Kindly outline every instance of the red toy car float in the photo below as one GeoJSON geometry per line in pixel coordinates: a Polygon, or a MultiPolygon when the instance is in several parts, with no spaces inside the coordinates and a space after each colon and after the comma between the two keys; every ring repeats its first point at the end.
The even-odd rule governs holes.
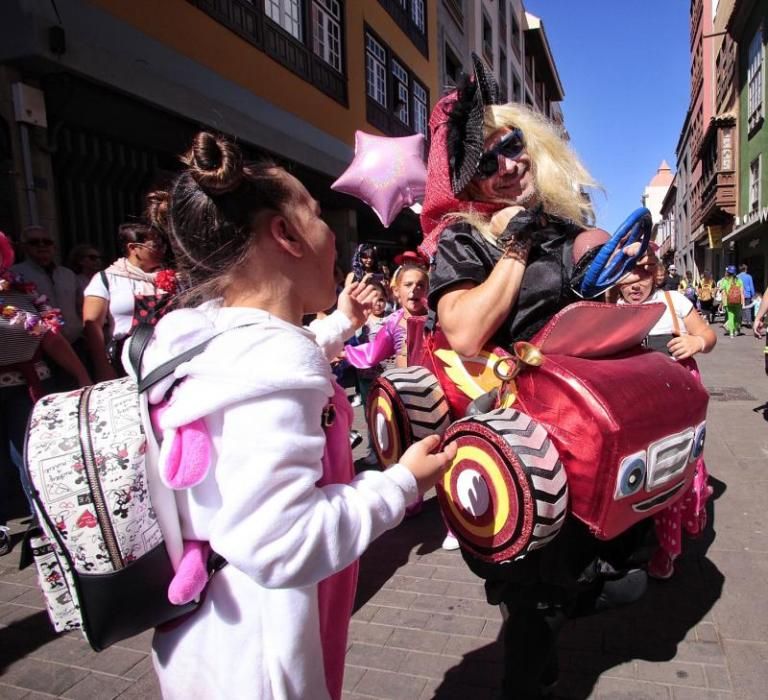
{"type": "Polygon", "coordinates": [[[458,442],[458,454],[436,490],[443,514],[466,554],[490,564],[513,560],[547,544],[558,534],[568,509],[601,539],[610,539],[680,499],[693,481],[695,461],[703,450],[708,395],[700,382],[668,355],[643,348],[642,341],[665,310],[662,304],[631,306],[579,301],[558,313],[529,343],[516,343],[512,352],[499,348],[487,349],[475,357],[463,357],[451,350],[440,330],[425,331],[423,318],[409,318],[409,368],[385,371],[372,387],[366,410],[373,445],[383,465],[395,463],[409,443],[433,433],[441,434],[445,443],[458,442]]]}

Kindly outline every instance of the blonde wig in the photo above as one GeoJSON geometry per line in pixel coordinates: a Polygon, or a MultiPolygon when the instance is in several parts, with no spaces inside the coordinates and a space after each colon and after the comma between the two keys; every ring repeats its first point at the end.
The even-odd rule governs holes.
{"type": "MultiPolygon", "coordinates": [[[[484,135],[486,139],[502,128],[518,128],[522,130],[525,147],[532,160],[534,184],[536,195],[545,212],[587,227],[594,224],[594,211],[585,190],[600,188],[563,136],[560,128],[547,118],[527,107],[516,103],[488,106],[485,111],[484,135]]],[[[489,228],[490,216],[472,212],[458,212],[449,216],[452,221],[467,221],[487,238],[494,240],[489,228]]]]}

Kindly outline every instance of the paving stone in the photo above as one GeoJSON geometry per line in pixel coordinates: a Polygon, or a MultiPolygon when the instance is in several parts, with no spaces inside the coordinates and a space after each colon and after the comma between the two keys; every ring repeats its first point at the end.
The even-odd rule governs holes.
{"type": "Polygon", "coordinates": [[[136,652],[132,650],[118,647],[111,647],[95,654],[95,658],[89,662],[89,668],[93,670],[121,676],[126,674],[138,664],[146,659],[146,654],[141,652],[136,652]]]}
{"type": "Polygon", "coordinates": [[[671,689],[665,685],[617,678],[601,678],[597,686],[597,697],[613,700],[671,700],[671,689]]]}
{"type": "Polygon", "coordinates": [[[44,614],[47,621],[47,615],[38,609],[15,603],[0,604],[0,625],[7,626],[13,626],[22,625],[26,623],[40,618],[44,614]]]}
{"type": "Polygon", "coordinates": [[[443,679],[447,672],[458,667],[461,663],[462,659],[459,657],[448,656],[443,654],[431,654],[420,652],[411,651],[405,657],[397,672],[413,675],[424,676],[434,679],[443,679]]]}
{"type": "Polygon", "coordinates": [[[352,615],[352,619],[362,621],[371,621],[378,611],[378,607],[373,605],[366,605],[354,611],[352,615]]]}
{"type": "Polygon", "coordinates": [[[154,669],[151,656],[147,655],[134,666],[129,669],[122,674],[122,677],[129,680],[136,680],[148,673],[154,673],[154,669]]]}
{"type": "Polygon", "coordinates": [[[406,700],[412,698],[419,698],[426,684],[426,678],[372,669],[367,669],[354,689],[356,693],[372,696],[384,700],[406,700]]]}
{"type": "MultiPolygon", "coordinates": [[[[447,596],[465,598],[486,602],[486,598],[485,589],[483,585],[479,583],[463,582],[450,582],[443,593],[447,596]]],[[[433,591],[424,591],[428,593],[436,593],[433,591]]]]}
{"type": "Polygon", "coordinates": [[[478,636],[481,632],[485,624],[485,620],[478,618],[473,618],[455,615],[445,615],[432,613],[429,617],[424,629],[455,634],[462,634],[472,636],[478,636]]]}
{"type": "Polygon", "coordinates": [[[418,595],[417,593],[405,591],[400,591],[388,589],[381,589],[370,599],[369,603],[378,606],[385,606],[402,608],[406,609],[412,606],[418,595]]]}
{"type": "Polygon", "coordinates": [[[135,682],[131,684],[129,688],[119,696],[120,700],[162,700],[159,683],[155,672],[145,674],[135,682]]]}
{"type": "Polygon", "coordinates": [[[2,683],[0,683],[0,697],[4,700],[19,700],[28,697],[29,693],[27,689],[20,688],[2,683]]]}
{"type": "Polygon", "coordinates": [[[391,626],[362,622],[355,619],[350,622],[348,637],[350,641],[356,641],[380,645],[385,645],[395,629],[391,626]]]}
{"type": "MultiPolygon", "coordinates": [[[[696,688],[678,687],[673,687],[672,692],[673,700],[734,700],[734,694],[715,690],[705,690],[696,688]]],[[[750,697],[745,696],[739,700],[752,700],[754,699],[750,697]]],[[[760,700],[755,695],[754,700],[760,700]]]]}
{"type": "Polygon", "coordinates": [[[459,655],[463,656],[470,653],[475,655],[482,654],[484,658],[495,659],[500,658],[503,652],[502,645],[494,643],[489,643],[489,640],[481,637],[477,637],[457,635],[451,635],[448,639],[443,652],[450,655],[459,655]]]}
{"type": "Polygon", "coordinates": [[[707,683],[703,668],[700,664],[688,663],[682,663],[674,661],[664,662],[653,662],[640,660],[636,662],[638,676],[640,680],[652,681],[669,685],[680,685],[698,687],[706,687],[707,683]]]}
{"type": "Polygon", "coordinates": [[[714,642],[716,643],[720,641],[718,636],[716,626],[712,623],[703,623],[696,626],[695,633],[696,641],[705,642],[714,642]]]}
{"type": "Polygon", "coordinates": [[[355,666],[347,662],[345,666],[343,682],[343,690],[348,691],[352,691],[364,673],[366,669],[362,667],[355,666]]]}
{"type": "Polygon", "coordinates": [[[726,664],[723,648],[719,643],[709,642],[681,642],[677,648],[676,659],[680,661],[693,662],[697,662],[720,665],[726,664]]]}
{"type": "Polygon", "coordinates": [[[430,578],[422,578],[397,574],[384,584],[384,588],[405,591],[411,591],[417,593],[427,593],[435,595],[444,595],[452,584],[447,581],[441,581],[430,578]]]}
{"type": "Polygon", "coordinates": [[[475,583],[481,580],[466,567],[462,568],[439,566],[435,566],[431,578],[438,580],[443,580],[451,582],[457,581],[475,583]]]}
{"type": "Polygon", "coordinates": [[[740,699],[765,698],[768,684],[768,645],[764,642],[757,643],[751,642],[732,641],[727,639],[722,642],[727,655],[731,681],[735,695],[740,699]]]}
{"type": "Polygon", "coordinates": [[[114,646],[131,649],[135,651],[142,651],[148,653],[151,651],[152,640],[154,634],[154,630],[150,629],[138,635],[119,642],[114,646]]]}
{"type": "Polygon", "coordinates": [[[460,598],[429,595],[425,594],[418,594],[411,605],[411,609],[438,612],[447,612],[458,615],[488,619],[494,619],[497,613],[496,609],[483,602],[468,600],[460,598]]]}
{"type": "Polygon", "coordinates": [[[88,674],[87,670],[51,663],[38,659],[24,658],[9,665],[5,670],[2,678],[5,683],[22,688],[48,693],[54,695],[60,695],[85,678],[88,674]]]}
{"type": "Polygon", "coordinates": [[[42,593],[39,589],[25,586],[18,586],[24,589],[24,592],[19,596],[13,599],[14,604],[22,605],[41,610],[45,610],[45,605],[42,593]]]}
{"type": "Polygon", "coordinates": [[[0,601],[5,602],[14,601],[24,594],[29,592],[30,588],[27,586],[2,581],[0,584],[0,601]]]}
{"type": "Polygon", "coordinates": [[[732,685],[729,672],[727,667],[707,665],[703,665],[708,687],[712,689],[728,691],[732,691],[732,685]]]}
{"type": "Polygon", "coordinates": [[[61,697],[79,700],[92,700],[97,697],[100,700],[111,700],[117,697],[130,686],[131,682],[117,677],[100,674],[92,674],[87,676],[81,681],[65,692],[61,697]]]}
{"type": "MultiPolygon", "coordinates": [[[[436,567],[421,564],[414,562],[409,562],[398,569],[398,574],[416,578],[431,579],[436,570],[436,567]]],[[[449,577],[448,581],[454,580],[449,577]]]]}
{"type": "Polygon", "coordinates": [[[452,653],[447,648],[448,641],[453,638],[449,635],[444,633],[402,628],[390,628],[392,632],[385,645],[410,651],[421,651],[435,653],[452,653]]]}
{"type": "Polygon", "coordinates": [[[371,621],[380,624],[384,624],[399,627],[419,629],[426,629],[431,617],[429,613],[411,610],[404,610],[396,608],[390,608],[382,607],[377,609],[371,621]]]}
{"type": "Polygon", "coordinates": [[[378,645],[371,645],[358,642],[354,642],[350,647],[346,656],[347,662],[360,667],[377,669],[391,671],[397,671],[408,654],[406,651],[389,647],[385,647],[378,645]]]}

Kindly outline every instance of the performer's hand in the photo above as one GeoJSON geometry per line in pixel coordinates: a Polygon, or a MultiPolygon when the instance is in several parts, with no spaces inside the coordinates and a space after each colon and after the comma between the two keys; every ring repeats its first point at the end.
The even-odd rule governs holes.
{"type": "Polygon", "coordinates": [[[756,319],[753,324],[753,331],[754,335],[758,338],[762,338],[765,332],[765,327],[763,319],[756,319]]]}
{"type": "Polygon", "coordinates": [[[687,334],[675,337],[667,343],[667,347],[670,353],[675,359],[680,360],[688,358],[699,352],[703,351],[703,343],[699,336],[687,334]]]}
{"type": "Polygon", "coordinates": [[[379,292],[375,287],[361,282],[356,282],[352,281],[341,293],[338,299],[337,308],[349,318],[355,329],[360,328],[369,316],[373,301],[379,292]]]}
{"type": "Polygon", "coordinates": [[[516,215],[524,210],[524,208],[518,205],[512,205],[498,211],[491,217],[490,224],[490,230],[493,235],[497,237],[504,233],[510,220],[516,215]]]}
{"type": "Polygon", "coordinates": [[[437,483],[455,457],[457,449],[457,443],[451,443],[443,451],[434,452],[440,447],[441,438],[437,435],[431,435],[409,446],[398,462],[408,468],[416,479],[419,491],[422,495],[437,483]]]}

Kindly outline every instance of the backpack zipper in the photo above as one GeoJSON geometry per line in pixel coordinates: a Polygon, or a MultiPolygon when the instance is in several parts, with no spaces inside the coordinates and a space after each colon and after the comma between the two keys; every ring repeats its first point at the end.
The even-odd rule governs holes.
{"type": "Polygon", "coordinates": [[[97,466],[95,460],[92,438],[88,416],[88,405],[93,386],[84,388],[80,398],[79,409],[80,444],[85,466],[86,476],[91,493],[98,523],[113,567],[116,571],[125,567],[120,551],[116,536],[109,517],[104,496],[98,476],[97,466]]]}

